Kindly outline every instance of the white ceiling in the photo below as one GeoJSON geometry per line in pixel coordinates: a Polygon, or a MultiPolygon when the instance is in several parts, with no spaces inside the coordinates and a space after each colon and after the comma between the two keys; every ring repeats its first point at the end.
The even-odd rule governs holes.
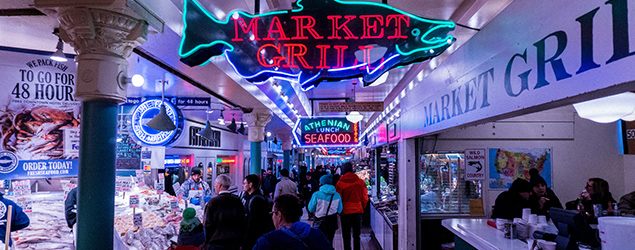
{"type": "MultiPolygon", "coordinates": [[[[277,94],[268,84],[258,86],[259,91],[247,90],[242,80],[231,77],[233,73],[214,64],[209,64],[203,67],[188,67],[179,61],[177,50],[180,39],[177,20],[180,13],[165,14],[167,29],[161,34],[150,34],[147,42],[141,46],[148,53],[161,60],[166,64],[193,79],[208,89],[226,98],[239,106],[250,108],[270,108],[271,102],[279,105],[277,112],[278,116],[266,128],[274,132],[281,129],[289,129],[284,120],[295,121],[295,116],[286,105],[281,103],[277,94]],[[263,96],[254,96],[255,92],[263,96]],[[176,28],[176,32],[168,28],[176,28]]],[[[416,15],[428,18],[449,20],[478,29],[482,27],[514,0],[388,0],[389,5],[416,15]]],[[[0,46],[16,47],[53,52],[57,38],[51,34],[54,27],[58,26],[57,19],[50,16],[18,16],[12,17],[0,16],[0,46]]],[[[422,77],[439,65],[442,61],[478,31],[457,26],[453,34],[458,40],[446,52],[432,61],[425,62],[415,66],[409,66],[391,70],[386,83],[373,87],[356,86],[355,101],[383,101],[386,106],[415,77],[422,77]]],[[[323,82],[316,88],[305,93],[291,90],[285,91],[295,107],[301,107],[304,101],[304,107],[299,109],[301,115],[310,114],[307,98],[353,98],[351,80],[339,82],[323,82]]],[[[165,75],[165,71],[133,55],[130,60],[135,72],[146,74],[149,84],[141,88],[129,89],[129,96],[161,95],[161,87],[155,83],[165,75]]],[[[202,5],[220,18],[234,10],[241,10],[253,13],[255,1],[241,0],[198,0],[202,5]]],[[[211,96],[206,92],[175,77],[174,84],[166,88],[166,95],[204,97],[211,96]]],[[[290,9],[292,0],[261,0],[261,13],[274,9],[290,9]]],[[[33,0],[2,0],[0,4],[0,9],[10,9],[33,8],[33,0]]],[[[163,7],[167,4],[175,9],[182,10],[183,0],[160,0],[163,7]]],[[[206,113],[192,114],[192,119],[203,121],[206,113]]],[[[69,54],[74,54],[74,50],[67,45],[64,51],[69,54]]],[[[364,116],[368,120],[372,114],[368,113],[364,116]]],[[[213,102],[221,103],[218,99],[212,98],[213,102]]],[[[141,3],[146,0],[136,0],[141,3]]],[[[369,0],[375,2],[382,2],[377,0],[369,0]]]]}

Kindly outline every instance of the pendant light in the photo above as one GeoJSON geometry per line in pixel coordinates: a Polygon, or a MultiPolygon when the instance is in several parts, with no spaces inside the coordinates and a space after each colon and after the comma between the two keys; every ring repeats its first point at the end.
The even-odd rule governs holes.
{"type": "Polygon", "coordinates": [[[223,110],[221,110],[220,113],[220,117],[218,119],[219,125],[226,125],[225,122],[225,120],[223,114],[223,110]]]}
{"type": "MultiPolygon", "coordinates": [[[[357,111],[351,111],[346,117],[347,120],[353,123],[356,123],[360,121],[364,118],[362,114],[361,114],[357,111]]],[[[354,87],[353,90],[353,102],[355,102],[355,89],[357,82],[353,81],[353,83],[352,83],[354,87]]]]}
{"type": "Polygon", "coordinates": [[[58,41],[56,46],[56,50],[50,57],[50,59],[60,62],[64,62],[68,61],[64,53],[63,52],[63,48],[64,44],[62,40],[59,36],[59,28],[55,28],[53,34],[58,37],[58,41]]]}
{"type": "Polygon", "coordinates": [[[159,131],[169,131],[177,129],[173,122],[167,114],[165,106],[164,101],[165,79],[162,82],[162,93],[161,104],[159,114],[158,114],[147,123],[145,125],[149,127],[159,131]]]}
{"type": "Polygon", "coordinates": [[[209,113],[213,112],[212,111],[208,111],[210,110],[206,111],[206,123],[205,128],[196,134],[206,139],[211,141],[212,139],[212,133],[211,126],[209,120],[209,113]]]}
{"type": "Polygon", "coordinates": [[[244,122],[241,121],[241,125],[240,128],[238,128],[237,132],[240,134],[245,135],[245,131],[244,122]]]}
{"type": "Polygon", "coordinates": [[[232,113],[232,120],[231,124],[226,127],[233,132],[236,132],[237,125],[235,120],[233,116],[234,116],[232,113]]]}

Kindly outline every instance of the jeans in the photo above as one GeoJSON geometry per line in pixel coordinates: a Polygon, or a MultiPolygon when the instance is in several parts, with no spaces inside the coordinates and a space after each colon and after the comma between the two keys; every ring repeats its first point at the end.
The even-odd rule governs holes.
{"type": "Polygon", "coordinates": [[[362,213],[357,213],[355,214],[348,214],[340,216],[342,232],[342,236],[345,250],[351,250],[351,230],[352,228],[353,238],[354,250],[360,250],[360,234],[362,219],[362,213]]]}

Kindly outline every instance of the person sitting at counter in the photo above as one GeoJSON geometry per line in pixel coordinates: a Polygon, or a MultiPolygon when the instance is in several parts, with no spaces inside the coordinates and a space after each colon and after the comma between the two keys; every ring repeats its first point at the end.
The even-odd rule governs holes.
{"type": "Polygon", "coordinates": [[[622,214],[635,215],[635,191],[630,193],[629,193],[621,197],[619,202],[618,204],[618,208],[622,214]]]}
{"type": "Polygon", "coordinates": [[[523,208],[530,208],[531,206],[529,200],[531,193],[531,186],[529,182],[523,179],[516,179],[512,184],[508,190],[501,193],[496,199],[494,209],[492,214],[492,218],[502,218],[506,219],[521,218],[523,208]]]}
{"type": "Polygon", "coordinates": [[[532,188],[532,192],[530,197],[531,209],[533,214],[544,215],[549,216],[548,212],[550,208],[554,207],[559,208],[563,208],[561,203],[558,198],[555,194],[551,189],[547,187],[546,182],[543,177],[541,177],[537,169],[532,169],[529,171],[530,177],[530,183],[532,188]]]}
{"type": "Polygon", "coordinates": [[[612,196],[609,190],[609,183],[605,180],[601,178],[590,178],[588,181],[584,191],[580,195],[578,200],[581,200],[584,207],[584,211],[579,208],[579,212],[584,213],[585,211],[587,215],[593,215],[594,211],[593,204],[601,204],[603,210],[607,210],[608,214],[613,214],[613,207],[609,203],[613,204],[617,202],[612,196]]]}
{"type": "Polygon", "coordinates": [[[199,205],[203,201],[207,202],[211,198],[212,192],[208,184],[202,181],[201,180],[201,170],[198,168],[193,168],[190,179],[189,179],[182,184],[181,189],[184,197],[188,198],[193,205],[199,205]]]}

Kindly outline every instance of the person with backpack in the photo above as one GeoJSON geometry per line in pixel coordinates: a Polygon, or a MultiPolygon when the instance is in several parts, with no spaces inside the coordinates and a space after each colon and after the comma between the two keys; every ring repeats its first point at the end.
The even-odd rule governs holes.
{"type": "Polygon", "coordinates": [[[271,209],[272,205],[270,206],[267,199],[263,195],[260,190],[260,178],[256,175],[251,174],[245,177],[243,181],[243,194],[241,198],[245,207],[246,231],[245,239],[242,245],[242,249],[252,249],[258,239],[264,234],[274,230],[274,225],[270,215],[268,213],[271,209]]]}
{"type": "Polygon", "coordinates": [[[284,250],[290,249],[299,250],[309,249],[316,250],[330,250],[334,249],[328,240],[321,231],[304,222],[300,221],[303,211],[303,206],[300,201],[296,196],[286,194],[280,196],[275,199],[273,207],[271,211],[271,217],[277,230],[268,233],[259,238],[253,250],[277,249],[284,250]]]}
{"type": "Polygon", "coordinates": [[[307,207],[308,211],[314,213],[316,217],[313,223],[313,227],[316,227],[321,230],[332,244],[335,232],[338,228],[337,218],[337,214],[342,212],[343,207],[340,195],[336,191],[335,186],[332,185],[332,175],[328,174],[320,177],[320,182],[322,185],[317,192],[314,193],[307,207]]]}

